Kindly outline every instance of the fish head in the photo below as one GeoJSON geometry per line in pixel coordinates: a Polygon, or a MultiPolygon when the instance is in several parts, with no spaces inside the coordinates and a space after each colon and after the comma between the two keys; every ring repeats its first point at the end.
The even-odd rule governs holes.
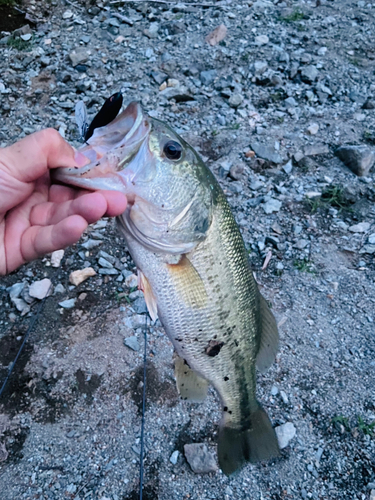
{"type": "Polygon", "coordinates": [[[132,102],[108,125],[96,129],[86,144],[78,150],[78,154],[85,156],[86,164],[82,167],[56,169],[53,175],[56,180],[90,190],[100,189],[121,191],[127,196],[128,204],[126,211],[118,218],[121,229],[144,246],[156,252],[175,254],[187,253],[205,238],[212,219],[212,193],[215,183],[212,174],[192,147],[188,144],[166,124],[145,114],[139,103],[132,102]]]}

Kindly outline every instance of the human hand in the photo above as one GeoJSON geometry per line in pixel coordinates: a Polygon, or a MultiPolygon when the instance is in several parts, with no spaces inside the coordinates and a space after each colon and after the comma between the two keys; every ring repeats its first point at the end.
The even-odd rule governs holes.
{"type": "Polygon", "coordinates": [[[94,193],[51,183],[49,170],[60,166],[73,167],[82,165],[81,155],[75,153],[74,149],[53,129],[46,129],[30,135],[10,146],[0,150],[0,275],[4,275],[13,271],[23,264],[53,251],[64,248],[78,241],[88,224],[95,222],[103,216],[116,216],[124,212],[127,202],[124,194],[114,191],[99,191],[94,193]]]}

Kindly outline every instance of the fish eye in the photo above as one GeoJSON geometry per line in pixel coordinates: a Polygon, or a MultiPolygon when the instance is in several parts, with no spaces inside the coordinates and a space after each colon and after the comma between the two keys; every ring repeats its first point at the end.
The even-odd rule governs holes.
{"type": "Polygon", "coordinates": [[[178,160],[181,158],[182,154],[182,146],[176,141],[171,140],[166,143],[163,149],[163,151],[166,157],[171,160],[178,160]]]}

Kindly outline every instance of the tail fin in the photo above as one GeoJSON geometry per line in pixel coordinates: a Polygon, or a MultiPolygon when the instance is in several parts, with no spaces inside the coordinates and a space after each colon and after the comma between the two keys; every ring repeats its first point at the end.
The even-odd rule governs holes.
{"type": "Polygon", "coordinates": [[[223,426],[219,431],[218,452],[219,464],[224,474],[229,475],[233,473],[241,467],[245,461],[256,462],[273,458],[279,456],[280,451],[276,435],[268,416],[260,405],[250,416],[250,421],[247,429],[240,429],[229,426],[223,426]]]}

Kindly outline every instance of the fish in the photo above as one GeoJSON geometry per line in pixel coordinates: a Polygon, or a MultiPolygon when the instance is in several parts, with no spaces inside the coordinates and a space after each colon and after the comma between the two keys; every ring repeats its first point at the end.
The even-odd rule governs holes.
{"type": "Polygon", "coordinates": [[[143,291],[151,319],[159,318],[176,351],[175,369],[178,389],[183,398],[200,401],[204,398],[209,384],[215,388],[221,400],[222,414],[218,437],[218,459],[220,467],[227,476],[235,473],[248,461],[252,463],[277,457],[280,453],[277,437],[267,414],[256,397],[256,366],[261,371],[268,369],[274,361],[278,350],[279,338],[276,321],[253,276],[244,242],[225,196],[215,177],[193,148],[166,124],[146,114],[139,103],[131,102],[110,124],[94,129],[93,134],[78,151],[88,159],[84,167],[55,169],[55,180],[90,190],[104,189],[121,191],[127,196],[128,204],[124,213],[116,220],[138,270],[139,286],[143,291]]]}

